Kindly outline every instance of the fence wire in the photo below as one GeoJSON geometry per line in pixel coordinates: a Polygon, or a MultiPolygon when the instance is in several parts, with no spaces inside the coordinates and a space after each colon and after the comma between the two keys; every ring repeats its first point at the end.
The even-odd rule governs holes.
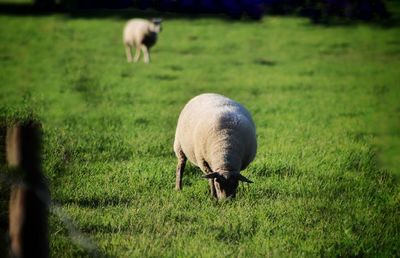
{"type": "Polygon", "coordinates": [[[67,228],[68,236],[74,244],[80,247],[93,257],[104,257],[104,255],[100,255],[99,249],[96,244],[75,226],[72,218],[68,214],[62,206],[51,200],[51,199],[47,191],[26,183],[16,181],[13,179],[2,174],[0,174],[0,185],[8,187],[15,185],[19,185],[33,190],[39,200],[48,207],[49,214],[55,215],[63,224],[67,228]]]}

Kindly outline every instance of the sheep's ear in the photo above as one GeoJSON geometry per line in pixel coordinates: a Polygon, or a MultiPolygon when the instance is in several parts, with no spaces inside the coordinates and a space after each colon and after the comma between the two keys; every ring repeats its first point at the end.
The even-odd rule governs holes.
{"type": "Polygon", "coordinates": [[[215,172],[201,176],[206,179],[211,179],[220,177],[220,174],[216,172],[215,172]]]}
{"type": "Polygon", "coordinates": [[[254,182],[250,180],[243,176],[244,175],[239,174],[238,179],[240,181],[248,183],[252,183],[254,182]]]}

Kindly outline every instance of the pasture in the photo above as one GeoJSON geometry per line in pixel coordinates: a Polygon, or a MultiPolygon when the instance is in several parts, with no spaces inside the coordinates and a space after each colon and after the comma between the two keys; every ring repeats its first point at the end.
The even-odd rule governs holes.
{"type": "Polygon", "coordinates": [[[152,50],[151,63],[127,64],[122,41],[122,30],[125,20],[118,15],[79,15],[74,17],[64,14],[26,15],[8,15],[4,13],[0,15],[0,113],[3,121],[23,120],[33,116],[43,122],[43,169],[48,178],[53,202],[60,208],[50,216],[50,249],[52,257],[80,257],[96,255],[110,257],[248,257],[376,256],[387,257],[400,256],[400,189],[399,184],[400,130],[400,27],[385,28],[368,24],[327,27],[313,24],[302,18],[267,16],[260,22],[238,22],[216,17],[189,17],[166,16],[158,42],[152,50]],[[180,111],[190,98],[203,92],[217,92],[242,103],[252,114],[257,128],[258,150],[256,159],[243,174],[256,183],[239,187],[236,200],[231,202],[216,202],[210,198],[208,185],[198,168],[188,164],[183,177],[183,192],[174,192],[176,159],[172,147],[177,119],[180,111]]]}

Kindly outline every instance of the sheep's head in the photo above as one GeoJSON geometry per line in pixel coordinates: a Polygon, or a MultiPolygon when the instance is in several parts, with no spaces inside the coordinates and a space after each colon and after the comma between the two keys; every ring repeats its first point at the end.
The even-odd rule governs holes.
{"type": "Polygon", "coordinates": [[[229,173],[231,172],[223,173],[221,174],[217,172],[214,172],[203,176],[203,178],[210,179],[214,180],[212,181],[214,185],[216,196],[218,199],[233,198],[236,196],[236,192],[239,182],[240,181],[248,183],[254,183],[239,173],[229,173]]]}
{"type": "Polygon", "coordinates": [[[151,21],[153,26],[149,29],[153,32],[158,33],[161,31],[162,31],[161,22],[162,24],[162,19],[160,18],[155,18],[151,19],[151,21]]]}

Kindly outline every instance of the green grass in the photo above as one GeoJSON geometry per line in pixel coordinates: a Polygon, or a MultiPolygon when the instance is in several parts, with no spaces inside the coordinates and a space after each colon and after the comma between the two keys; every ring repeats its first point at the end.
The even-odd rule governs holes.
{"type": "Polygon", "coordinates": [[[316,26],[301,18],[267,17],[260,23],[231,22],[216,18],[180,19],[166,19],[158,44],[153,48],[151,65],[126,63],[121,37],[124,20],[112,16],[72,18],[66,15],[8,16],[3,14],[0,19],[0,112],[4,120],[26,119],[32,115],[42,120],[44,133],[43,152],[43,169],[49,180],[53,201],[58,204],[63,215],[52,214],[50,218],[51,253],[53,257],[70,257],[100,255],[115,257],[201,257],[374,256],[387,257],[400,256],[400,189],[399,185],[400,131],[400,28],[383,28],[371,25],[336,27],[316,26]],[[189,164],[184,175],[182,192],[174,192],[176,160],[172,148],[175,127],[180,110],[190,98],[204,92],[216,92],[241,102],[251,111],[257,127],[258,151],[256,159],[243,174],[256,183],[240,186],[236,201],[219,203],[209,197],[207,182],[200,177],[200,170],[189,164]],[[93,251],[73,239],[66,218],[95,246],[93,251]]]}

